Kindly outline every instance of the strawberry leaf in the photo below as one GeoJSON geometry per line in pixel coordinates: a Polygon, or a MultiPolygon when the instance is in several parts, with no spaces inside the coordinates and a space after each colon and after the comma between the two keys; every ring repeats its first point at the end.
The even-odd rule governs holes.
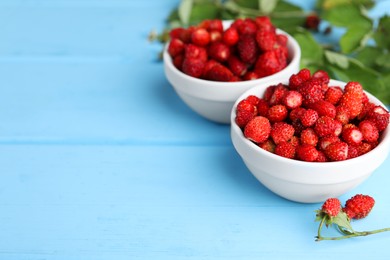
{"type": "Polygon", "coordinates": [[[348,218],[346,213],[342,211],[340,211],[338,215],[330,219],[333,224],[339,225],[337,226],[342,227],[350,231],[353,231],[353,229],[348,218]]]}
{"type": "Polygon", "coordinates": [[[278,2],[278,0],[258,0],[259,2],[259,7],[260,11],[261,11],[267,14],[271,13],[275,8],[278,2]]]}
{"type": "Polygon", "coordinates": [[[371,33],[372,23],[368,21],[366,22],[368,23],[362,23],[359,25],[352,26],[348,28],[346,33],[340,38],[340,44],[341,50],[342,52],[347,54],[351,53],[365,45],[366,42],[369,38],[371,33]]]}
{"type": "Polygon", "coordinates": [[[379,21],[379,23],[377,29],[374,34],[374,38],[376,42],[377,46],[387,49],[390,49],[390,16],[384,15],[386,16],[381,17],[379,21]]]}
{"type": "Polygon", "coordinates": [[[349,63],[348,58],[344,55],[340,54],[336,52],[326,50],[325,52],[325,56],[328,62],[337,66],[342,69],[346,69],[349,67],[349,63]]]}
{"type": "Polygon", "coordinates": [[[193,0],[182,0],[178,8],[178,15],[181,21],[184,25],[188,25],[190,20],[191,13],[193,4],[193,0]]]}

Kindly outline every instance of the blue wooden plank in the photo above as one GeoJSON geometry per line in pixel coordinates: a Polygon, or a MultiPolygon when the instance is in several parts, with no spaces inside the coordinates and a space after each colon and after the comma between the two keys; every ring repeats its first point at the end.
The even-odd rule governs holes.
{"type": "MultiPolygon", "coordinates": [[[[376,259],[390,256],[385,250],[390,238],[390,234],[385,233],[363,238],[333,242],[314,242],[318,223],[314,221],[314,212],[321,204],[300,204],[281,199],[267,190],[252,177],[231,147],[216,147],[106,146],[2,145],[0,151],[1,164],[0,203],[2,210],[0,217],[0,259],[217,259],[243,259],[268,258],[311,259],[315,254],[318,259],[325,259],[329,254],[345,257],[369,256],[376,259]],[[357,247],[365,247],[365,251],[356,251],[357,247]]],[[[382,217],[390,213],[388,199],[390,192],[387,186],[390,161],[387,161],[371,178],[356,190],[339,198],[343,201],[357,192],[368,193],[377,198],[377,204],[368,218],[353,223],[355,229],[364,230],[390,226],[388,219],[382,217]]],[[[333,228],[324,233],[337,235],[333,228]]]]}

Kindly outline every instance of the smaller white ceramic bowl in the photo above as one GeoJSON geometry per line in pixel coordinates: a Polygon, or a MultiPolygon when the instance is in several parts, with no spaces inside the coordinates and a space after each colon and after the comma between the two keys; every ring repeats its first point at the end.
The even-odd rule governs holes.
{"type": "MultiPolygon", "coordinates": [[[[361,156],[343,161],[333,162],[307,162],[285,158],[264,150],[244,137],[242,130],[235,124],[236,108],[238,102],[250,95],[262,96],[266,87],[268,87],[262,84],[251,89],[242,94],[235,103],[231,113],[231,136],[233,144],[238,153],[252,174],[266,187],[280,196],[293,201],[305,203],[311,203],[322,202],[331,197],[337,197],[351,190],[356,187],[369,177],[384,161],[389,154],[390,140],[389,128],[383,131],[379,145],[371,151],[361,156]]],[[[369,100],[378,105],[385,107],[385,105],[372,95],[366,92],[369,100]]],[[[346,83],[338,81],[332,80],[328,85],[344,87],[346,83]]]]}
{"type": "MultiPolygon", "coordinates": [[[[255,80],[236,82],[219,82],[200,79],[189,76],[180,71],[173,65],[172,60],[168,52],[166,47],[163,52],[164,68],[166,77],[182,100],[194,111],[200,115],[214,122],[228,124],[230,123],[230,113],[234,103],[241,94],[254,86],[261,84],[272,84],[272,82],[279,82],[288,78],[299,71],[300,60],[301,56],[301,50],[299,45],[296,40],[284,31],[277,29],[277,33],[286,35],[288,39],[289,63],[286,68],[272,75],[255,80]]],[[[232,22],[224,21],[225,28],[232,22]]]]}

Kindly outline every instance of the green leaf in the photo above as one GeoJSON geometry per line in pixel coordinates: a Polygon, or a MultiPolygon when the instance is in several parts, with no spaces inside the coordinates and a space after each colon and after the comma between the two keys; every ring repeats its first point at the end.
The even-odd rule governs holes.
{"type": "Polygon", "coordinates": [[[374,38],[376,42],[377,46],[387,49],[390,49],[390,16],[386,15],[382,17],[381,17],[379,21],[379,23],[377,29],[374,34],[374,38]]]}
{"type": "Polygon", "coordinates": [[[188,25],[190,20],[191,13],[193,5],[193,0],[182,0],[178,8],[178,15],[181,21],[184,25],[188,25]]]}
{"type": "Polygon", "coordinates": [[[360,26],[365,26],[367,23],[367,21],[370,22],[370,19],[365,16],[362,12],[362,11],[359,6],[353,5],[341,5],[336,8],[333,8],[328,10],[324,12],[323,17],[325,20],[329,21],[332,25],[341,27],[360,26]]]}
{"type": "Polygon", "coordinates": [[[218,6],[213,3],[209,1],[198,1],[193,5],[189,23],[192,24],[197,24],[206,19],[214,19],[219,18],[220,14],[220,10],[218,6]]]}
{"type": "Polygon", "coordinates": [[[259,10],[267,14],[271,13],[275,8],[278,2],[278,0],[258,0],[259,2],[259,10]]]}
{"type": "Polygon", "coordinates": [[[353,229],[348,218],[346,213],[342,211],[340,211],[338,215],[332,218],[331,220],[333,223],[350,231],[353,231],[353,229]]]}
{"type": "Polygon", "coordinates": [[[341,68],[342,69],[346,69],[349,67],[349,63],[348,58],[344,55],[340,54],[336,52],[326,50],[324,54],[328,62],[337,66],[341,68]]]}
{"type": "Polygon", "coordinates": [[[289,12],[300,13],[304,14],[304,12],[302,8],[298,6],[288,2],[281,0],[282,1],[278,1],[277,5],[275,7],[274,12],[276,13],[285,12],[289,12]]]}
{"type": "Polygon", "coordinates": [[[259,0],[233,0],[233,2],[234,2],[238,5],[242,7],[253,9],[254,9],[258,10],[259,8],[259,0]]]}
{"type": "Polygon", "coordinates": [[[365,47],[359,50],[359,52],[357,52],[356,59],[360,61],[363,64],[368,67],[372,67],[376,68],[377,64],[376,59],[382,55],[383,55],[383,52],[381,48],[370,46],[365,46],[365,47]]]}
{"type": "Polygon", "coordinates": [[[376,63],[380,69],[380,71],[385,72],[389,72],[390,70],[390,55],[388,52],[377,57],[376,62],[376,63]]]}
{"type": "Polygon", "coordinates": [[[305,32],[295,34],[294,37],[300,45],[302,53],[301,58],[301,67],[307,67],[313,64],[321,64],[323,60],[323,49],[316,41],[310,33],[305,31],[305,32]]]}
{"type": "Polygon", "coordinates": [[[362,5],[369,9],[371,7],[376,3],[372,0],[318,0],[316,4],[317,8],[322,9],[329,9],[337,7],[341,5],[349,5],[353,4],[358,5],[362,5]]]}
{"type": "Polygon", "coordinates": [[[348,54],[353,52],[362,47],[363,47],[369,38],[371,33],[372,25],[369,21],[368,23],[364,25],[362,24],[354,26],[349,27],[346,33],[341,37],[340,42],[341,51],[344,53],[348,54]]]}
{"type": "MultiPolygon", "coordinates": [[[[389,105],[390,103],[390,73],[384,75],[380,78],[379,83],[380,83],[377,89],[379,91],[374,95],[384,103],[384,104],[389,105]]],[[[372,94],[374,94],[373,92],[372,94]]]]}

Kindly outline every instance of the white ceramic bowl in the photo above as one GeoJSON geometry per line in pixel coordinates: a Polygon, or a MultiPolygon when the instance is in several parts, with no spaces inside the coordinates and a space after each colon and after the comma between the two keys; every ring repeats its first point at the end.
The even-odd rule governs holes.
{"type": "MultiPolygon", "coordinates": [[[[297,73],[299,69],[301,54],[301,50],[296,40],[284,31],[277,29],[277,33],[286,35],[288,39],[289,63],[283,70],[272,75],[255,80],[236,82],[219,82],[200,79],[189,76],[178,70],[173,64],[170,56],[165,47],[163,55],[165,73],[168,80],[181,98],[189,107],[200,115],[214,122],[230,124],[230,113],[234,103],[241,94],[254,86],[261,84],[266,84],[274,82],[279,82],[290,77],[290,75],[297,73]]],[[[224,28],[230,25],[230,21],[224,21],[224,28]]]]}
{"type": "MultiPolygon", "coordinates": [[[[349,160],[334,162],[306,162],[282,157],[269,152],[262,149],[252,142],[245,138],[241,130],[235,122],[236,111],[236,107],[239,101],[250,95],[262,96],[266,86],[262,85],[258,85],[242,94],[235,103],[231,113],[231,136],[233,144],[238,153],[252,174],[265,186],[272,191],[280,196],[293,201],[305,203],[311,203],[322,202],[331,197],[337,197],[351,190],[360,184],[370,176],[384,161],[388,155],[390,144],[390,136],[388,127],[382,134],[382,138],[378,146],[366,154],[349,160]]],[[[372,95],[366,92],[367,95],[373,103],[384,106],[379,100],[372,95]]],[[[344,87],[345,83],[339,81],[331,80],[329,85],[344,87]]]]}

